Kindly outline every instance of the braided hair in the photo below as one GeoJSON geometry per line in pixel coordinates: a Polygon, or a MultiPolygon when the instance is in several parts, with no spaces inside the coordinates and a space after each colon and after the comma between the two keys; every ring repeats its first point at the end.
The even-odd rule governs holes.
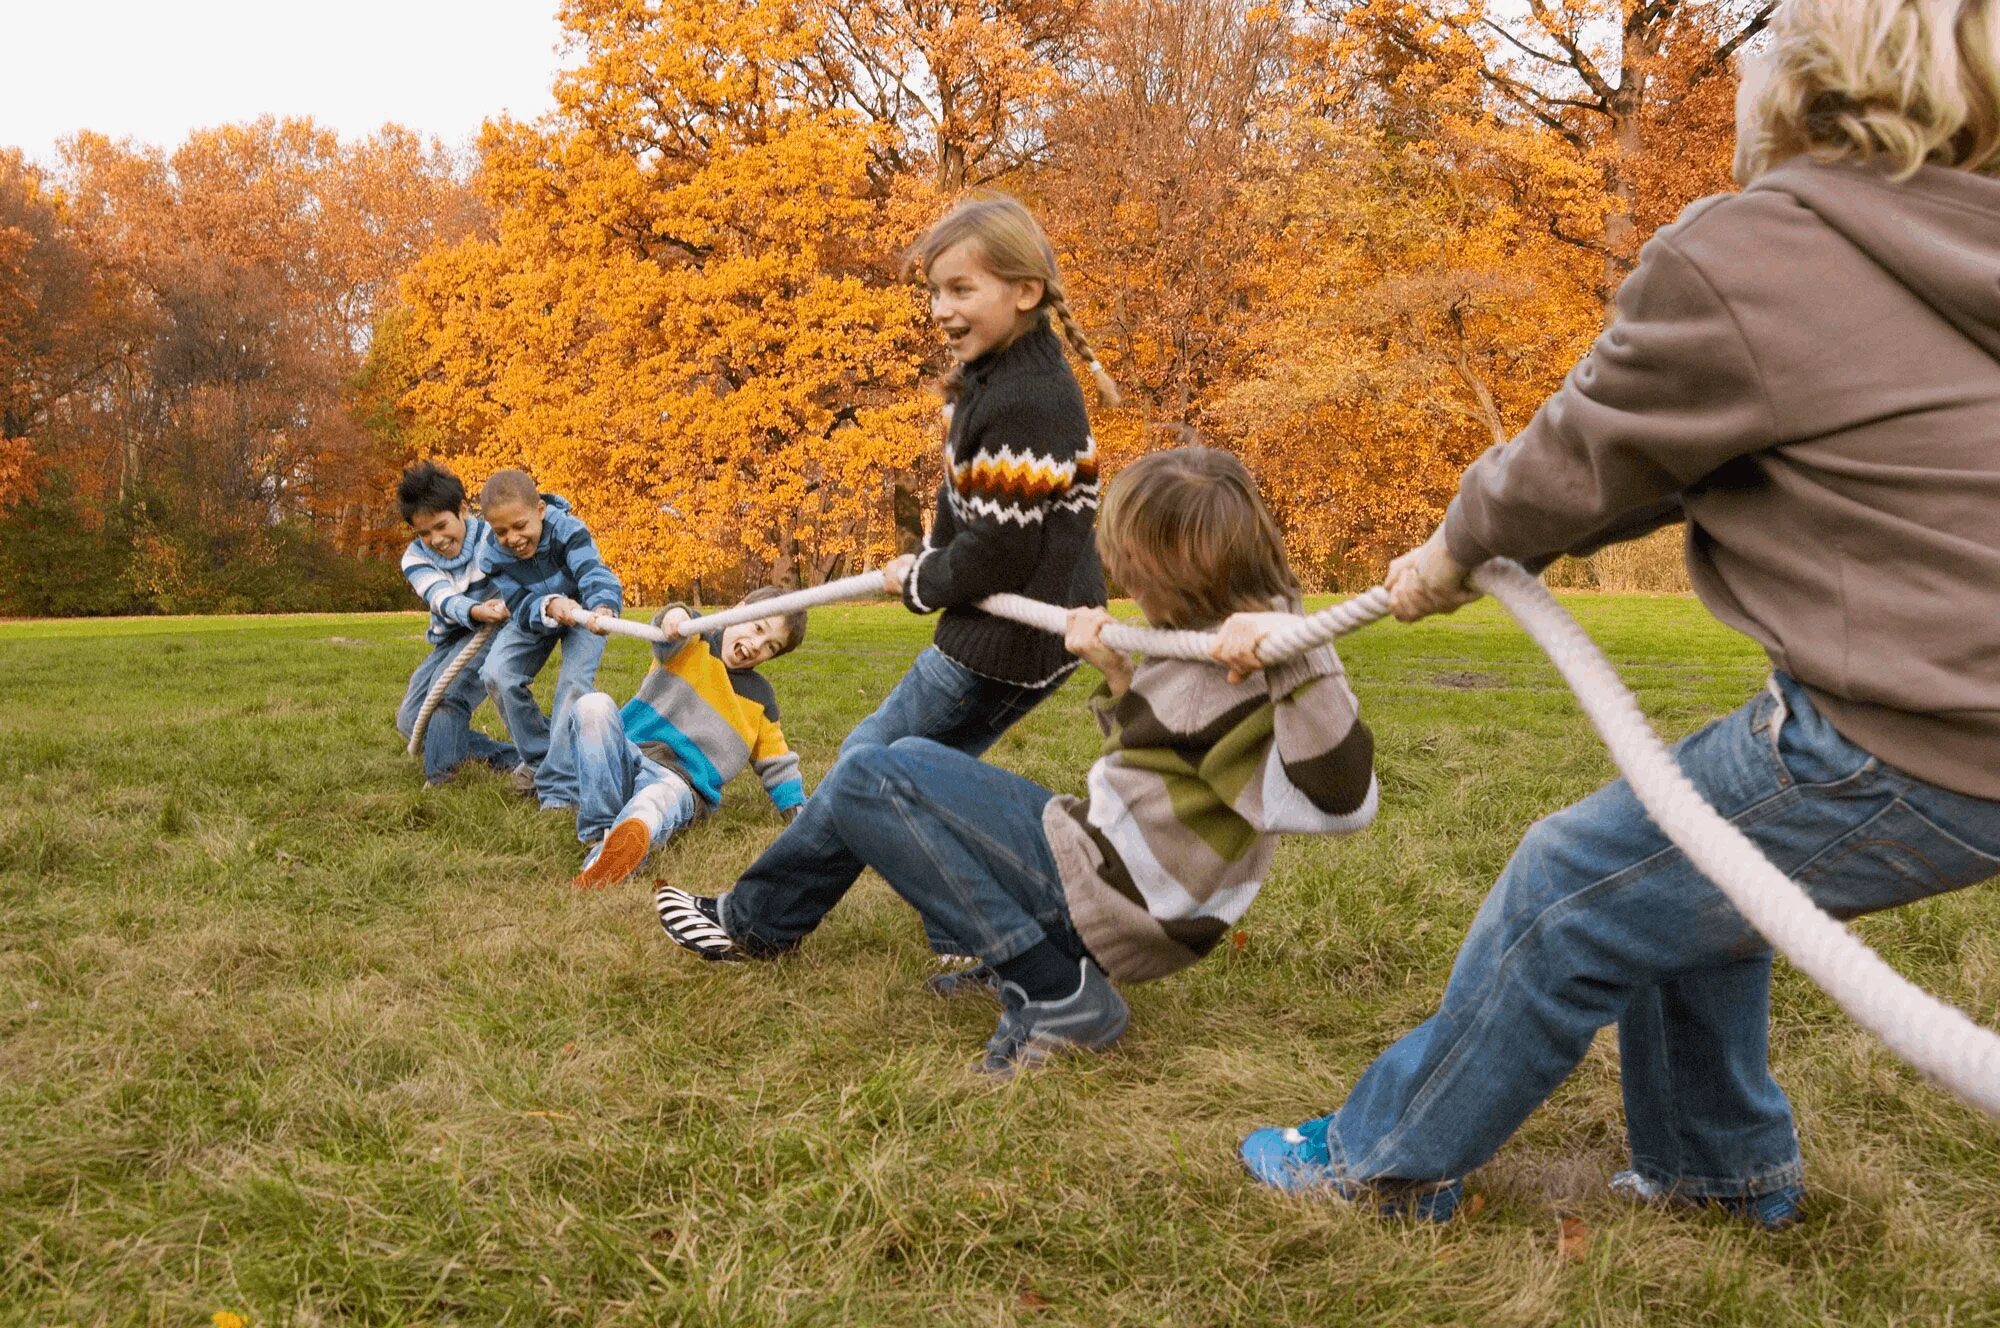
{"type": "MultiPolygon", "coordinates": [[[[986,194],[962,201],[926,232],[912,251],[909,266],[919,273],[927,272],[939,256],[957,244],[970,241],[978,245],[984,266],[1003,281],[1036,280],[1042,282],[1043,294],[1039,309],[1056,320],[1065,338],[1089,370],[1103,403],[1114,408],[1122,402],[1120,393],[1070,309],[1053,249],[1041,228],[1024,206],[1005,194],[986,194]]],[[[963,387],[963,367],[955,364],[939,384],[947,402],[956,401],[963,387]]]]}

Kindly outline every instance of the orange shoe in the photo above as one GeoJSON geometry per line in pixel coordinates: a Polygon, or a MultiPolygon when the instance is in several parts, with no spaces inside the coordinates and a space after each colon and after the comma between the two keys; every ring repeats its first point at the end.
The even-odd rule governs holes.
{"type": "Polygon", "coordinates": [[[615,885],[627,879],[642,865],[651,848],[651,833],[645,822],[634,817],[618,822],[586,860],[582,870],[572,881],[572,887],[581,890],[599,890],[615,885]]]}

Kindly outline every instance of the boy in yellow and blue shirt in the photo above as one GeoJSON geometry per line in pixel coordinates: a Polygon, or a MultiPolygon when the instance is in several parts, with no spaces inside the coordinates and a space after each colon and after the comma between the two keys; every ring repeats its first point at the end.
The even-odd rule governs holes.
{"type": "MultiPolygon", "coordinates": [[[[655,846],[719,805],[723,786],[747,766],[755,770],[776,810],[789,821],[806,800],[797,758],[784,739],[773,688],[755,669],[803,643],[807,616],[803,612],[761,619],[654,645],[655,663],[622,710],[602,691],[584,695],[557,720],[544,772],[563,771],[560,783],[541,790],[544,805],[574,805],[578,813],[578,839],[591,847],[574,886],[594,889],[616,884],[636,870],[655,846]]],[[[657,614],[653,624],[670,630],[698,616],[678,605],[657,614]]],[[[782,593],[770,586],[753,592],[742,602],[754,603],[782,593]]]]}

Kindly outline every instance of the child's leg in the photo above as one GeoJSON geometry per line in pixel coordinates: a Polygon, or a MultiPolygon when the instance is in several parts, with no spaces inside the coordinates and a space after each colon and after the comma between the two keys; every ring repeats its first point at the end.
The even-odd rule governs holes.
{"type": "MultiPolygon", "coordinates": [[[[561,632],[562,656],[550,713],[551,725],[559,724],[578,700],[592,690],[606,640],[580,627],[570,627],[561,632]]],[[[551,801],[552,791],[567,789],[575,783],[576,771],[568,751],[551,744],[537,774],[536,793],[545,805],[568,805],[560,801],[551,801]]]]}
{"type": "MultiPolygon", "coordinates": [[[[727,928],[739,938],[777,935],[795,938],[809,932],[861,873],[862,865],[833,830],[824,781],[797,817],[740,878],[721,906],[727,928]]],[[[977,756],[1010,725],[1056,688],[1020,689],[982,678],[928,646],[874,713],[855,728],[841,745],[842,754],[911,737],[927,737],[977,756]]],[[[926,932],[935,953],[961,951],[963,946],[925,921],[926,932]]]]}
{"type": "Polygon", "coordinates": [[[480,674],[483,685],[503,719],[522,761],[531,766],[539,765],[549,750],[550,727],[532,693],[533,680],[557,645],[557,637],[531,634],[511,620],[496,633],[480,674]]]}
{"type": "MultiPolygon", "coordinates": [[[[1634,1014],[1624,1038],[1635,1059],[1625,1067],[1659,1096],[1667,1091],[1659,1069],[1717,1055],[1741,1089],[1712,1083],[1695,1111],[1683,1114],[1656,1099],[1635,1122],[1635,1146],[1657,1153],[1668,1136],[1702,1136],[1674,1155],[1698,1160],[1706,1175],[1658,1177],[1683,1193],[1747,1196],[1799,1174],[1788,1109],[1780,1115],[1749,1064],[1762,1058],[1761,978],[1743,965],[1766,949],[1724,896],[1667,843],[1621,780],[1532,827],[1487,898],[1462,945],[1438,1012],[1375,1059],[1335,1114],[1303,1125],[1280,1149],[1263,1130],[1245,1142],[1245,1160],[1269,1184],[1455,1182],[1487,1159],[1574,1068],[1603,1024],[1634,1014]],[[1644,994],[1663,983],[1675,1000],[1671,1019],[1644,994]]],[[[1679,744],[1678,762],[1703,795],[1824,906],[1844,915],[1882,908],[1975,883],[2000,872],[2000,805],[1935,790],[1879,763],[1821,721],[1794,683],[1782,678],[1784,702],[1768,693],[1679,744]]]]}
{"type": "Polygon", "coordinates": [[[517,763],[519,759],[511,743],[498,741],[471,727],[471,717],[486,699],[486,689],[481,675],[485,661],[490,655],[494,638],[490,636],[478,653],[459,673],[452,685],[447,700],[462,707],[466,716],[464,760],[481,761],[503,769],[517,763]]]}
{"type": "Polygon", "coordinates": [[[999,969],[1046,942],[1073,964],[1087,952],[1072,926],[1061,879],[1042,828],[1042,813],[1054,794],[1036,783],[929,740],[909,737],[892,745],[860,748],[844,756],[820,788],[829,793],[838,833],[851,852],[874,869],[932,925],[957,939],[990,966],[999,969]]]}
{"type": "MultiPolygon", "coordinates": [[[[470,708],[456,695],[460,690],[457,679],[426,722],[422,755],[426,782],[439,783],[465,758],[468,740],[470,708]]],[[[412,674],[396,716],[397,731],[406,739],[411,735],[422,706],[435,682],[470,638],[462,636],[434,647],[412,674]]],[[[469,666],[467,671],[473,675],[473,684],[477,686],[477,670],[469,666]]]]}
{"type": "Polygon", "coordinates": [[[415,720],[430,689],[436,678],[452,657],[460,642],[449,642],[433,647],[419,663],[408,679],[405,696],[399,704],[394,720],[397,731],[407,740],[414,729],[415,720]]]}

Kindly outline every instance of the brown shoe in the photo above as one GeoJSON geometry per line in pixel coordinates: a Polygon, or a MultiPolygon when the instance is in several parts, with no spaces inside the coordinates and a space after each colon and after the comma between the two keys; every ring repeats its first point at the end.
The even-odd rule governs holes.
{"type": "Polygon", "coordinates": [[[616,824],[585,863],[583,869],[572,881],[572,887],[582,890],[598,890],[620,883],[632,875],[643,863],[651,847],[651,834],[645,823],[637,818],[629,818],[616,824]]]}

